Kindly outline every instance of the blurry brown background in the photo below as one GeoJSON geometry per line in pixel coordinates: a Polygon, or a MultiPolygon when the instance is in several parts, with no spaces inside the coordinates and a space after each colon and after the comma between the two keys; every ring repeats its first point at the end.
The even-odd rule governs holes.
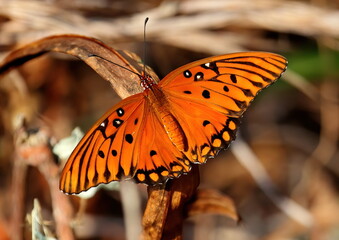
{"type": "MultiPolygon", "coordinates": [[[[238,137],[233,147],[201,167],[201,188],[218,189],[233,200],[242,219],[240,224],[221,214],[202,214],[188,218],[185,226],[184,239],[264,239],[268,240],[285,239],[339,239],[339,161],[338,147],[339,119],[338,96],[339,60],[339,2],[322,0],[307,1],[267,0],[221,0],[203,1],[197,0],[175,1],[134,0],[18,1],[0,0],[0,61],[11,49],[49,35],[65,33],[80,34],[97,38],[117,49],[124,49],[135,52],[162,77],[175,68],[200,58],[232,52],[254,50],[279,53],[289,60],[288,70],[278,82],[260,94],[244,116],[238,137]],[[150,18],[147,28],[146,56],[143,55],[143,23],[146,16],[150,18]]],[[[52,200],[48,184],[39,169],[29,164],[25,167],[16,167],[18,142],[17,135],[23,119],[33,135],[42,125],[51,145],[69,135],[75,126],[80,126],[84,131],[119,99],[106,81],[102,80],[93,70],[79,60],[60,54],[49,54],[30,62],[2,77],[0,83],[0,239],[14,239],[13,225],[22,230],[24,239],[31,239],[31,221],[25,219],[25,215],[32,211],[34,197],[40,201],[43,222],[53,233],[41,233],[53,237],[54,227],[52,200]]],[[[126,232],[141,228],[126,218],[123,198],[118,191],[100,190],[97,195],[86,202],[86,209],[74,224],[78,239],[134,239],[126,232]]],[[[142,207],[146,200],[145,186],[138,185],[136,188],[142,207]]],[[[75,211],[83,204],[76,197],[72,197],[75,211]]]]}

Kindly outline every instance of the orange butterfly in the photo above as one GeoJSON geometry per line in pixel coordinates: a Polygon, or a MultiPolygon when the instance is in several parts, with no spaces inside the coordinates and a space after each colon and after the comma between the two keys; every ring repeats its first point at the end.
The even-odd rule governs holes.
{"type": "Polygon", "coordinates": [[[282,56],[270,53],[258,52],[244,52],[211,57],[187,64],[173,71],[157,84],[147,73],[137,73],[144,91],[123,100],[112,108],[98,120],[79,143],[71,155],[62,172],[60,183],[60,189],[67,193],[78,193],[101,183],[106,183],[132,177],[136,182],[150,184],[162,183],[171,178],[177,177],[181,174],[190,171],[191,165],[205,163],[208,158],[212,158],[222,149],[227,148],[231,141],[235,139],[235,134],[241,117],[259,91],[271,84],[280,77],[287,67],[287,60],[282,56]]]}

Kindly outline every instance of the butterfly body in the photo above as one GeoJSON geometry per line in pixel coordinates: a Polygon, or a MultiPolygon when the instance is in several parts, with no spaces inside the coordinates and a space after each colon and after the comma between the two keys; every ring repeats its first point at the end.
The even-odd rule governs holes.
{"type": "Polygon", "coordinates": [[[144,90],[144,94],[152,110],[156,115],[158,119],[162,124],[169,138],[173,144],[177,147],[179,151],[187,150],[187,140],[183,131],[178,121],[171,111],[171,105],[163,91],[159,89],[158,84],[154,83],[152,85],[144,90]]]}
{"type": "Polygon", "coordinates": [[[235,139],[235,134],[241,117],[259,91],[273,83],[282,73],[286,69],[287,63],[286,59],[279,55],[259,52],[238,53],[222,55],[204,59],[185,65],[171,72],[157,84],[147,73],[138,73],[143,92],[129,97],[120,102],[98,120],[81,141],[71,155],[63,170],[60,183],[61,190],[68,193],[77,193],[99,184],[128,178],[132,178],[137,182],[149,184],[164,183],[167,179],[176,177],[189,171],[192,164],[204,163],[207,159],[212,158],[222,149],[227,148],[231,141],[235,139]]]}

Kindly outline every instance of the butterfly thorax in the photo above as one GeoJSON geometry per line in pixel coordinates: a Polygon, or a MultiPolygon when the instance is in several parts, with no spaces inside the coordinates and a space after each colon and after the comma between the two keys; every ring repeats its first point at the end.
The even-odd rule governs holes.
{"type": "Polygon", "coordinates": [[[146,98],[156,114],[157,117],[163,125],[166,132],[168,136],[174,145],[181,151],[187,151],[187,140],[183,131],[177,119],[171,111],[171,107],[169,101],[164,93],[154,81],[151,77],[149,77],[152,82],[150,85],[148,81],[144,93],[146,98]]]}

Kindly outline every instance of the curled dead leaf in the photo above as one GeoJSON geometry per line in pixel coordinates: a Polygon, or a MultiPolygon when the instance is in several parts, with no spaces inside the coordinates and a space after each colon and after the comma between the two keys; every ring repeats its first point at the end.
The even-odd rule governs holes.
{"type": "Polygon", "coordinates": [[[138,56],[127,51],[122,51],[116,50],[106,45],[97,39],[78,35],[57,35],[41,39],[26,45],[10,53],[0,65],[0,74],[1,74],[32,59],[49,52],[56,52],[63,53],[77,57],[84,61],[102,77],[106,80],[110,82],[113,88],[119,96],[123,98],[140,92],[143,90],[139,83],[139,74],[146,68],[149,74],[157,80],[159,79],[151,69],[143,64],[138,56]]]}
{"type": "Polygon", "coordinates": [[[232,219],[238,223],[241,219],[234,202],[232,198],[224,194],[223,194],[216,190],[210,189],[201,189],[197,191],[195,201],[188,205],[188,215],[189,217],[201,214],[217,214],[225,216],[232,219]]]}

